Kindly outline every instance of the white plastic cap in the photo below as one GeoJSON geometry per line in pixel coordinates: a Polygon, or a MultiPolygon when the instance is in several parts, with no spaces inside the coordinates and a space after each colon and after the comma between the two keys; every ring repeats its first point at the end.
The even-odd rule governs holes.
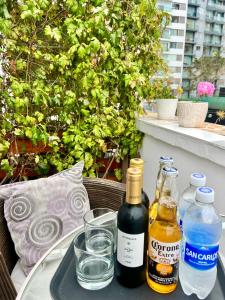
{"type": "Polygon", "coordinates": [[[172,157],[166,156],[161,156],[159,160],[160,163],[173,163],[174,161],[172,157]]]}
{"type": "Polygon", "coordinates": [[[178,175],[178,171],[177,168],[173,167],[163,167],[162,173],[165,175],[170,176],[176,177],[178,175]]]}
{"type": "Polygon", "coordinates": [[[190,177],[190,184],[197,187],[201,187],[205,186],[206,182],[206,176],[204,174],[200,173],[192,173],[190,177]]]}
{"type": "Polygon", "coordinates": [[[196,200],[203,203],[213,203],[214,201],[214,189],[209,187],[198,187],[196,191],[196,200]]]}

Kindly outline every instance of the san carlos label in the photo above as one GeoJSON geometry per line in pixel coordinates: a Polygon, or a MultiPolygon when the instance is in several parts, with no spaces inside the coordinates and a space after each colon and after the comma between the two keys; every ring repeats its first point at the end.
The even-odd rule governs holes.
{"type": "Polygon", "coordinates": [[[180,250],[180,241],[172,243],[164,243],[155,239],[150,237],[149,243],[148,256],[148,274],[151,279],[155,282],[159,284],[168,285],[172,284],[177,283],[178,277],[179,256],[180,250]]]}

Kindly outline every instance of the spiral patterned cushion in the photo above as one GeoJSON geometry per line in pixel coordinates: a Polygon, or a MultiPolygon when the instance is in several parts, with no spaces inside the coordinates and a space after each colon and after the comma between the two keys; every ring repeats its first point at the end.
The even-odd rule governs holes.
{"type": "Polygon", "coordinates": [[[4,197],[4,211],[10,233],[15,245],[16,252],[21,259],[21,265],[26,275],[43,254],[58,240],[78,226],[82,224],[83,220],[83,216],[86,211],[90,209],[87,192],[82,182],[82,178],[83,162],[80,162],[70,169],[49,177],[31,181],[23,182],[7,189],[7,185],[0,187],[0,197],[4,197]]]}

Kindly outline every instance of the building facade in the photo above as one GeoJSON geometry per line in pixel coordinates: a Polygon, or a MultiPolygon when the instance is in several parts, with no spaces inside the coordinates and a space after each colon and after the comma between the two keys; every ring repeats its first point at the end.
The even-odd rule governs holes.
{"type": "Polygon", "coordinates": [[[185,35],[186,26],[187,4],[187,0],[158,0],[158,7],[164,11],[168,12],[171,16],[171,22],[165,30],[163,35],[161,39],[163,50],[163,56],[169,67],[169,78],[172,83],[172,87],[174,90],[181,86],[182,80],[183,65],[184,59],[185,35]]]}
{"type": "MultiPolygon", "coordinates": [[[[225,14],[225,1],[217,0],[188,0],[186,31],[185,43],[184,56],[183,78],[182,85],[184,92],[184,97],[188,97],[195,96],[196,92],[191,90],[190,81],[190,76],[188,70],[192,63],[195,58],[199,58],[203,56],[211,56],[219,52],[221,56],[225,56],[225,38],[224,34],[225,14]]],[[[218,90],[217,93],[219,94],[225,84],[225,77],[222,73],[217,83],[218,90]]]]}

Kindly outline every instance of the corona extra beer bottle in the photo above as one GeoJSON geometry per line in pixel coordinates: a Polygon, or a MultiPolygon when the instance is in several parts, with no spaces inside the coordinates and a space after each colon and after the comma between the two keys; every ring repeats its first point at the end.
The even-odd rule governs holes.
{"type": "Polygon", "coordinates": [[[162,171],[163,179],[163,183],[158,204],[158,209],[156,218],[149,228],[148,254],[147,275],[147,282],[152,289],[160,293],[169,293],[175,290],[178,280],[178,275],[180,251],[181,232],[177,220],[177,203],[178,195],[176,185],[176,179],[178,172],[176,168],[170,167],[164,167],[162,171]]]}
{"type": "Polygon", "coordinates": [[[163,167],[169,166],[168,167],[172,166],[172,165],[174,161],[172,157],[166,156],[161,156],[159,162],[159,169],[157,177],[155,193],[155,197],[149,209],[149,214],[150,224],[155,220],[157,213],[158,204],[160,193],[160,189],[161,191],[163,177],[162,174],[163,167]]]}

